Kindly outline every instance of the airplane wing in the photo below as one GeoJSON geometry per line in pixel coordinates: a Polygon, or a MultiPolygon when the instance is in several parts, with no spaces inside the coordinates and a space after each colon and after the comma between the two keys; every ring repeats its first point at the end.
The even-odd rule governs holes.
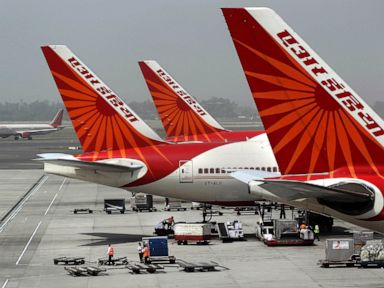
{"type": "MultiPolygon", "coordinates": [[[[239,171],[231,173],[231,176],[240,181],[249,184],[250,193],[262,193],[264,197],[268,198],[268,194],[273,199],[267,199],[275,201],[279,199],[283,201],[292,201],[312,198],[325,203],[343,203],[346,205],[350,204],[367,203],[372,201],[375,193],[367,187],[365,187],[355,179],[352,179],[353,182],[342,182],[329,186],[323,186],[311,183],[298,181],[277,179],[266,179],[256,170],[253,176],[251,171],[239,171]],[[263,191],[267,191],[267,193],[263,193],[263,191]]],[[[267,175],[265,172],[263,176],[267,175]]]]}
{"type": "Polygon", "coordinates": [[[108,159],[94,162],[88,161],[83,161],[78,159],[72,155],[59,153],[46,153],[42,154],[38,154],[37,156],[42,157],[33,160],[49,163],[78,168],[90,170],[96,170],[106,172],[131,172],[140,169],[144,167],[144,165],[140,165],[134,162],[138,161],[125,158],[117,159],[113,159],[113,163],[110,163],[112,159],[108,159]]]}

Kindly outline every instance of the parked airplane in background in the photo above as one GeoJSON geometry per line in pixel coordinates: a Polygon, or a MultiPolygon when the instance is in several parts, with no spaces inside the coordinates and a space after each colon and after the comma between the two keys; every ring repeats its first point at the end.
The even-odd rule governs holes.
{"type": "Polygon", "coordinates": [[[34,124],[30,123],[18,124],[0,124],[0,138],[6,138],[14,135],[15,140],[19,140],[21,138],[26,138],[31,141],[33,135],[41,135],[50,133],[58,131],[64,128],[62,125],[63,109],[60,109],[56,114],[52,121],[48,124],[34,124]]]}
{"type": "Polygon", "coordinates": [[[232,206],[251,205],[257,198],[248,193],[248,186],[231,177],[228,172],[245,169],[275,172],[278,176],[276,162],[265,133],[261,132],[248,141],[237,142],[191,143],[177,144],[164,141],[107,86],[65,46],[51,45],[42,48],[44,54],[85,154],[75,156],[55,153],[40,154],[40,160],[45,162],[44,167],[46,172],[125,189],[131,191],[202,202],[232,206]]]}
{"type": "Polygon", "coordinates": [[[304,41],[272,10],[267,8],[225,8],[223,12],[244,71],[276,158],[282,173],[282,177],[266,177],[257,173],[234,172],[233,176],[249,184],[250,193],[259,197],[326,214],[384,233],[384,208],[383,204],[384,180],[384,122],[304,41]]]}
{"type": "Polygon", "coordinates": [[[233,131],[223,128],[180,84],[155,61],[148,60],[139,62],[143,75],[164,127],[168,141],[182,142],[189,141],[218,142],[227,142],[244,141],[252,138],[265,131],[233,131]]]}

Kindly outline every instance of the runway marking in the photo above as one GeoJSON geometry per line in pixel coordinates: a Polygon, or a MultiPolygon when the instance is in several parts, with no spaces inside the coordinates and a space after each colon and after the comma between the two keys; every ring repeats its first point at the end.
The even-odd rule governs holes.
{"type": "Polygon", "coordinates": [[[67,178],[64,178],[60,187],[59,186],[59,190],[60,192],[67,178]]]}
{"type": "Polygon", "coordinates": [[[48,212],[55,200],[58,195],[58,193],[56,193],[54,197],[50,203],[44,214],[44,216],[47,215],[48,212]]]}
{"type": "Polygon", "coordinates": [[[43,221],[40,221],[35,229],[33,233],[23,250],[18,259],[16,263],[16,265],[19,265],[19,263],[21,260],[24,254],[28,248],[32,240],[36,233],[42,222],[43,221]]]}
{"type": "Polygon", "coordinates": [[[9,280],[10,279],[6,279],[6,280],[2,286],[1,288],[5,288],[9,280]]]}
{"type": "Polygon", "coordinates": [[[0,227],[0,233],[1,233],[10,221],[16,217],[19,212],[20,212],[24,205],[34,193],[40,189],[43,184],[47,181],[48,177],[49,176],[44,175],[41,179],[39,183],[31,190],[27,193],[24,199],[13,208],[14,209],[12,213],[10,214],[6,220],[0,227]]]}

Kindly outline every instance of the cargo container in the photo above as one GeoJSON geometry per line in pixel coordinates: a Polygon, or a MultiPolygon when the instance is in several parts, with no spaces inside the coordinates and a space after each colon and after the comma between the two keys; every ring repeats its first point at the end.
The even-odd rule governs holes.
{"type": "Polygon", "coordinates": [[[148,210],[150,212],[157,210],[153,208],[153,196],[148,194],[140,193],[136,193],[134,197],[132,197],[130,201],[132,210],[135,211],[140,212],[144,210],[148,210]]]}
{"type": "Polygon", "coordinates": [[[168,240],[167,236],[160,236],[156,237],[148,237],[142,238],[144,244],[149,244],[150,256],[168,256],[168,240]]]}
{"type": "Polygon", "coordinates": [[[322,267],[327,268],[331,266],[343,266],[352,267],[357,264],[356,258],[354,252],[354,240],[350,238],[346,238],[342,239],[327,239],[325,244],[325,260],[320,260],[319,263],[322,267]]]}
{"type": "Polygon", "coordinates": [[[168,262],[172,264],[175,263],[176,259],[174,256],[169,256],[168,245],[168,237],[166,236],[158,236],[156,237],[144,237],[143,236],[142,241],[144,244],[149,246],[150,255],[149,259],[149,263],[164,262],[168,262]]]}
{"type": "Polygon", "coordinates": [[[210,240],[211,236],[211,225],[209,224],[203,223],[177,223],[174,227],[174,237],[178,244],[178,245],[183,244],[188,244],[188,241],[194,241],[199,244],[208,244],[208,240],[210,240]]]}
{"type": "Polygon", "coordinates": [[[374,232],[370,231],[355,231],[353,232],[354,248],[354,253],[356,254],[360,254],[361,250],[364,245],[366,245],[367,241],[375,239],[374,238],[374,232]]]}

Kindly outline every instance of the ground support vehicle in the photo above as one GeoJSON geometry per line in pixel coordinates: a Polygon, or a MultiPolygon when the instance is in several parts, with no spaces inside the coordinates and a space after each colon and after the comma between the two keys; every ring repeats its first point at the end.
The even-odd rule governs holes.
{"type": "Polygon", "coordinates": [[[211,237],[211,225],[206,223],[178,223],[174,225],[174,238],[177,242],[178,246],[182,244],[187,245],[188,241],[192,241],[198,244],[208,244],[211,237]]]}
{"type": "Polygon", "coordinates": [[[237,220],[236,220],[232,222],[221,222],[217,223],[217,229],[219,236],[220,239],[224,242],[230,242],[236,240],[244,240],[244,235],[241,222],[237,220]]]}
{"type": "Polygon", "coordinates": [[[272,222],[266,222],[258,221],[256,227],[256,236],[264,242],[268,246],[305,246],[312,245],[314,241],[314,236],[313,232],[308,228],[303,229],[299,230],[298,226],[298,222],[294,220],[273,219],[272,222]]]}

